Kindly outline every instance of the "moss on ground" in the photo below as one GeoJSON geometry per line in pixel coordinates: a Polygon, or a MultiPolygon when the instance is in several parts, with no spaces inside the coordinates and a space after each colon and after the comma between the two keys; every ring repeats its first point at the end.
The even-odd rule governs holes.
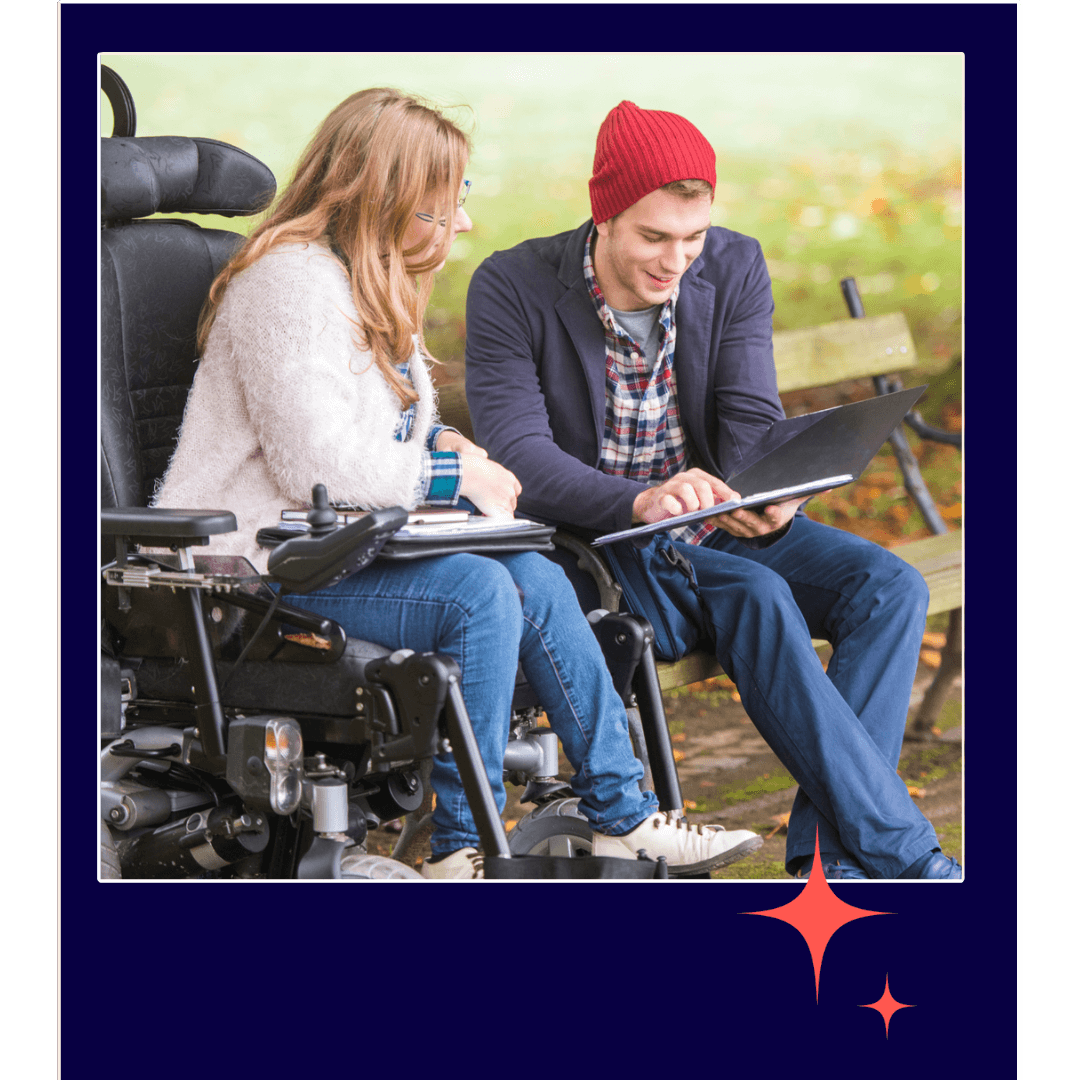
{"type": "Polygon", "coordinates": [[[783,879],[792,880],[786,871],[782,860],[769,860],[755,861],[751,859],[746,859],[710,873],[710,877],[714,880],[768,880],[783,879]]]}

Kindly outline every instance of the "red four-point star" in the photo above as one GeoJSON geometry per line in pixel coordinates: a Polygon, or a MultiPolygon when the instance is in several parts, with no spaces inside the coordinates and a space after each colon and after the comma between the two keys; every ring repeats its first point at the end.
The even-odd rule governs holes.
{"type": "Polygon", "coordinates": [[[862,1007],[874,1009],[880,1013],[884,1019],[887,1038],[891,1018],[896,1011],[913,1006],[900,1003],[893,998],[890,992],[888,984],[888,975],[886,975],[885,988],[883,995],[877,1002],[860,1006],[862,1007]]]}
{"type": "Polygon", "coordinates": [[[835,895],[829,885],[822,868],[817,840],[815,840],[815,853],[810,877],[795,900],[778,908],[762,911],[745,913],[765,916],[782,920],[790,924],[802,935],[810,950],[815,973],[815,1000],[819,999],[821,961],[826,947],[835,932],[849,922],[874,915],[891,913],[860,909],[842,901],[835,895]]]}

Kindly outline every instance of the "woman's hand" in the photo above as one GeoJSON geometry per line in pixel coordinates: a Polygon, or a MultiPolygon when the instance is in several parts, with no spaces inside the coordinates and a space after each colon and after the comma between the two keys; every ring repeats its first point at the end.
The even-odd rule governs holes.
{"type": "Polygon", "coordinates": [[[488,460],[486,454],[473,444],[468,443],[483,456],[462,451],[461,464],[462,475],[459,494],[469,499],[481,513],[490,516],[513,515],[521,490],[521,486],[514,474],[495,462],[488,460]]]}
{"type": "Polygon", "coordinates": [[[487,452],[476,444],[472,442],[456,430],[446,429],[440,433],[436,442],[436,450],[444,452],[456,452],[463,455],[484,458],[488,457],[487,452]]]}

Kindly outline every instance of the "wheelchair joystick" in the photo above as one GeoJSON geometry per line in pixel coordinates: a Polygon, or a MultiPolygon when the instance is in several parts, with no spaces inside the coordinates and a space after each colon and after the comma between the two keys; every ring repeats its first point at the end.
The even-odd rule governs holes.
{"type": "Polygon", "coordinates": [[[324,535],[334,531],[337,526],[337,513],[329,504],[326,486],[320,483],[314,485],[312,489],[312,508],[307,515],[307,521],[310,527],[309,535],[313,537],[324,535]]]}

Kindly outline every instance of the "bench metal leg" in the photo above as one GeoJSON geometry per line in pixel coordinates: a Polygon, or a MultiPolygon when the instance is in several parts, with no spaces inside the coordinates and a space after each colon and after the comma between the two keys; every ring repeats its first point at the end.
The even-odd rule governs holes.
{"type": "Polygon", "coordinates": [[[962,671],[962,609],[954,609],[950,614],[950,619],[945,646],[941,652],[941,665],[921,703],[911,729],[913,734],[924,736],[933,725],[956,678],[962,671]]]}

